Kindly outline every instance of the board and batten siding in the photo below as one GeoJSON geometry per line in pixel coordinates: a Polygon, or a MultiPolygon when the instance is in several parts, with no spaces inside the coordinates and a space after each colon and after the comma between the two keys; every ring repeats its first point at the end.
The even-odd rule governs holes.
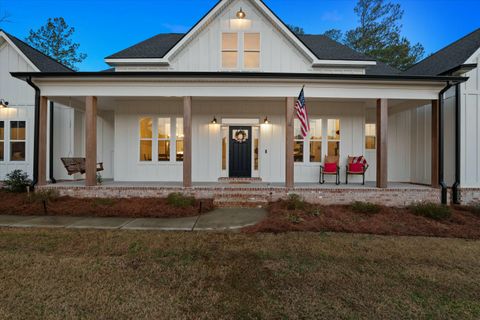
{"type": "Polygon", "coordinates": [[[477,67],[466,74],[465,76],[469,77],[468,81],[460,85],[461,95],[461,187],[480,187],[480,98],[480,67],[477,65],[480,64],[480,49],[465,63],[476,63],[477,67]]]}

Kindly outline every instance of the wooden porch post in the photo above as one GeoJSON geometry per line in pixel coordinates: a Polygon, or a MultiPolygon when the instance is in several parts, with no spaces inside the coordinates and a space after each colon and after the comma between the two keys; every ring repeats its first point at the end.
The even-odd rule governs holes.
{"type": "Polygon", "coordinates": [[[431,118],[431,160],[431,183],[432,187],[439,187],[439,154],[439,109],[438,100],[431,100],[431,111],[432,109],[431,118]]]}
{"type": "Polygon", "coordinates": [[[48,98],[43,95],[40,99],[40,107],[39,105],[40,110],[39,123],[38,122],[39,128],[39,137],[38,160],[38,178],[37,185],[42,186],[47,184],[46,170],[47,164],[47,118],[48,102],[48,98]]]}
{"type": "Polygon", "coordinates": [[[192,187],[192,124],[191,126],[192,118],[192,97],[184,97],[183,102],[183,113],[184,135],[184,144],[183,167],[183,186],[186,188],[192,187]]]}
{"type": "Polygon", "coordinates": [[[294,106],[294,97],[286,97],[285,100],[285,113],[286,125],[285,156],[286,169],[285,174],[285,184],[286,188],[294,188],[294,115],[295,111],[294,106]]]}
{"type": "Polygon", "coordinates": [[[85,186],[95,186],[97,183],[96,177],[97,171],[96,172],[97,162],[97,98],[93,96],[87,96],[86,99],[85,127],[86,135],[86,160],[85,164],[86,168],[86,175],[85,186]]]}
{"type": "Polygon", "coordinates": [[[388,184],[388,171],[387,160],[388,152],[387,147],[388,125],[388,103],[387,99],[378,99],[377,102],[376,121],[377,145],[376,166],[377,170],[376,175],[376,183],[378,188],[387,188],[388,184]]]}

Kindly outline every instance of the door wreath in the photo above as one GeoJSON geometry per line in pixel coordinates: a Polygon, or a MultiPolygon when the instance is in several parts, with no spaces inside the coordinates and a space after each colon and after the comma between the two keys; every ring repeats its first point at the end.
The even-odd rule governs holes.
{"type": "Polygon", "coordinates": [[[238,130],[233,130],[233,135],[232,135],[234,140],[239,143],[243,143],[247,141],[248,139],[248,132],[242,129],[238,130]]]}

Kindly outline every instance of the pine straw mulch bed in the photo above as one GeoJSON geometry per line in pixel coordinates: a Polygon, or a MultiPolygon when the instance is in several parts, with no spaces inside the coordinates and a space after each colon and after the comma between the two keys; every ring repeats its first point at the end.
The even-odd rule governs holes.
{"type": "MultiPolygon", "coordinates": [[[[174,207],[168,204],[166,199],[162,198],[75,198],[62,196],[47,202],[47,215],[72,216],[106,217],[151,218],[165,218],[188,217],[195,216],[200,213],[200,200],[195,200],[194,205],[183,208],[174,207]]],[[[45,215],[43,204],[41,201],[30,201],[26,193],[10,193],[0,189],[0,214],[9,215],[45,215]]],[[[201,213],[209,212],[214,208],[212,199],[201,199],[201,213]]]]}
{"type": "Polygon", "coordinates": [[[451,208],[452,216],[446,219],[437,220],[413,214],[409,208],[400,208],[380,206],[379,213],[355,213],[350,205],[335,205],[323,206],[307,204],[306,208],[302,210],[287,210],[287,201],[278,201],[269,205],[267,217],[256,225],[244,228],[243,231],[247,233],[265,232],[278,233],[296,231],[331,232],[359,233],[383,235],[408,236],[424,236],[447,237],[474,239],[480,239],[480,214],[467,207],[456,206],[451,208]]]}

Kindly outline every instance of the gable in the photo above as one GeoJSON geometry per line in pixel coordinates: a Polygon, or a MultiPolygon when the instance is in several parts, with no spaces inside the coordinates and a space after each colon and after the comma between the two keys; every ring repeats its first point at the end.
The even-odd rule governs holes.
{"type": "Polygon", "coordinates": [[[9,43],[23,58],[33,68],[37,71],[48,72],[71,72],[74,71],[65,66],[52,58],[37,50],[27,44],[21,40],[12,35],[7,33],[0,29],[0,38],[9,43]]]}
{"type": "Polygon", "coordinates": [[[17,49],[8,42],[4,38],[0,37],[0,97],[9,102],[11,106],[24,105],[32,105],[34,100],[34,93],[32,88],[25,82],[11,76],[10,72],[34,72],[38,70],[33,67],[17,49]]]}
{"type": "MultiPolygon", "coordinates": [[[[330,73],[365,73],[365,66],[375,66],[376,62],[369,58],[321,35],[306,35],[302,37],[296,37],[280,19],[260,0],[222,0],[208,13],[185,35],[173,34],[158,35],[106,58],[106,62],[117,67],[117,71],[140,70],[210,71],[226,71],[222,67],[222,33],[237,33],[240,38],[238,52],[240,56],[244,54],[242,45],[244,33],[255,33],[260,34],[260,68],[253,71],[274,72],[313,72],[318,71],[330,73]],[[237,19],[236,14],[241,8],[246,14],[246,19],[237,19]]],[[[243,71],[240,60],[238,71],[243,71]]]]}

